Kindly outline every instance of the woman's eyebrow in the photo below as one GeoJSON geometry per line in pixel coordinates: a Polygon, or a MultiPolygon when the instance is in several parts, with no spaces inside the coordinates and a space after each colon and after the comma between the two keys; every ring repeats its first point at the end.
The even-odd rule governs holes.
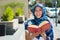
{"type": "Polygon", "coordinates": [[[41,8],[38,10],[43,10],[41,8]]]}

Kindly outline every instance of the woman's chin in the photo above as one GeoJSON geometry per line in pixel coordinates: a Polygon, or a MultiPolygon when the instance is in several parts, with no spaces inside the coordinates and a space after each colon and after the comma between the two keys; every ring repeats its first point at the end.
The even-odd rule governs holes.
{"type": "Polygon", "coordinates": [[[41,17],[36,17],[39,18],[41,17]]]}
{"type": "Polygon", "coordinates": [[[39,18],[40,18],[40,16],[36,17],[39,18]]]}

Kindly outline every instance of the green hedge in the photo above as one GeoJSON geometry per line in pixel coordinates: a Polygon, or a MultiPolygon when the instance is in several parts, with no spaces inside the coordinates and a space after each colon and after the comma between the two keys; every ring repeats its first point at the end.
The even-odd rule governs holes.
{"type": "Polygon", "coordinates": [[[14,13],[11,7],[9,5],[4,12],[2,17],[3,21],[11,21],[14,17],[14,13]]]}
{"type": "Polygon", "coordinates": [[[23,12],[21,8],[17,8],[16,11],[16,16],[22,16],[22,12],[23,12]]]}

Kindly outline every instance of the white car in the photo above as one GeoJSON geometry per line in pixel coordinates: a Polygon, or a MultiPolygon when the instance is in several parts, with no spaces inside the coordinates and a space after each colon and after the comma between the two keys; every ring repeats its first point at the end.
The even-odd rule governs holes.
{"type": "Polygon", "coordinates": [[[46,7],[46,9],[48,12],[48,16],[51,17],[57,17],[55,15],[57,10],[57,16],[59,12],[58,8],[56,11],[55,8],[50,8],[46,7]]]}
{"type": "Polygon", "coordinates": [[[59,10],[58,19],[58,23],[60,23],[60,12],[59,10]]]}

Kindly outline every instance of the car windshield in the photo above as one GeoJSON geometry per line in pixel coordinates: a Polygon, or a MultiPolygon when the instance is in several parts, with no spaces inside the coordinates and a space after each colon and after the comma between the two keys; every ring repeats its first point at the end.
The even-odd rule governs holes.
{"type": "Polygon", "coordinates": [[[52,9],[49,11],[56,11],[56,9],[52,9]]]}

